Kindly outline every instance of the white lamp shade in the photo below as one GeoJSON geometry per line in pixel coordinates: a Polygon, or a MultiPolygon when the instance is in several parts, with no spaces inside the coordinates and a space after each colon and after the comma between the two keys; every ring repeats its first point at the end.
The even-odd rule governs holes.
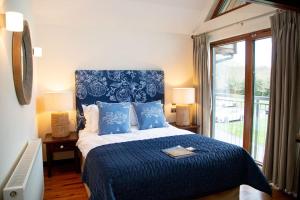
{"type": "Polygon", "coordinates": [[[6,30],[14,32],[22,32],[23,30],[23,14],[18,12],[12,12],[10,11],[5,13],[5,22],[6,30]]]}
{"type": "Polygon", "coordinates": [[[195,88],[173,88],[173,103],[178,104],[191,104],[195,103],[195,88]]]}
{"type": "Polygon", "coordinates": [[[45,111],[56,112],[61,112],[68,111],[73,109],[73,93],[68,91],[64,91],[62,92],[53,92],[45,93],[43,96],[45,111]]]}

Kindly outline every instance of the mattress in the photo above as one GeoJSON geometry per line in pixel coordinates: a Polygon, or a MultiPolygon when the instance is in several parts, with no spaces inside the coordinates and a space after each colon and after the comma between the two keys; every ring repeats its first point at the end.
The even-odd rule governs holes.
{"type": "Polygon", "coordinates": [[[143,130],[138,130],[137,126],[132,126],[131,129],[131,133],[115,134],[111,134],[99,136],[97,133],[93,132],[89,132],[85,130],[80,130],[79,133],[79,138],[77,144],[78,147],[81,152],[84,159],[85,159],[90,150],[91,150],[97,147],[110,144],[126,142],[133,141],[144,140],[156,138],[166,137],[179,135],[194,134],[194,133],[185,130],[179,129],[171,125],[168,125],[168,127],[159,128],[143,130]]]}

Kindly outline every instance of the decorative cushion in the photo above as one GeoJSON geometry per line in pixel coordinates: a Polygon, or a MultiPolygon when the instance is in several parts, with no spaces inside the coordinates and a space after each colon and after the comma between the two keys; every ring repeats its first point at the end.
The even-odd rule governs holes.
{"type": "Polygon", "coordinates": [[[98,133],[99,117],[99,110],[97,105],[93,104],[87,106],[86,105],[82,105],[84,116],[86,121],[85,125],[85,129],[83,130],[94,133],[98,133]]]}
{"type": "Polygon", "coordinates": [[[164,115],[162,106],[161,101],[152,101],[154,102],[142,103],[133,103],[135,110],[137,118],[138,124],[139,129],[141,130],[153,128],[159,128],[167,126],[165,117],[164,115]]]}
{"type": "Polygon", "coordinates": [[[124,133],[130,132],[130,103],[127,102],[123,103],[111,103],[97,102],[97,103],[99,110],[99,135],[109,134],[124,133]]]}

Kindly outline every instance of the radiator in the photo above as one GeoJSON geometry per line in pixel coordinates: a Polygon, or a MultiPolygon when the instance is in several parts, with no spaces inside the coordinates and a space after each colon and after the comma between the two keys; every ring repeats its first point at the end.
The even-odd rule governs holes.
{"type": "Polygon", "coordinates": [[[43,199],[44,187],[43,167],[42,156],[42,147],[40,138],[29,142],[17,165],[8,181],[3,190],[3,196],[4,200],[39,200],[43,199]]]}

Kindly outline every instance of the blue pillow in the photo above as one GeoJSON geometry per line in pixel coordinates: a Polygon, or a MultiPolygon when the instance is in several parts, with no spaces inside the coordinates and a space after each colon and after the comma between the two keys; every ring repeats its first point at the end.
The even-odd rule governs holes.
{"type": "Polygon", "coordinates": [[[111,103],[97,102],[97,103],[99,110],[99,135],[111,134],[122,133],[126,133],[130,132],[130,119],[129,115],[130,111],[130,103],[111,103]]]}
{"type": "Polygon", "coordinates": [[[153,128],[158,128],[165,127],[166,125],[166,120],[164,115],[162,106],[161,101],[153,101],[155,102],[141,103],[133,103],[135,110],[137,118],[138,124],[139,129],[142,130],[153,128]]]}

